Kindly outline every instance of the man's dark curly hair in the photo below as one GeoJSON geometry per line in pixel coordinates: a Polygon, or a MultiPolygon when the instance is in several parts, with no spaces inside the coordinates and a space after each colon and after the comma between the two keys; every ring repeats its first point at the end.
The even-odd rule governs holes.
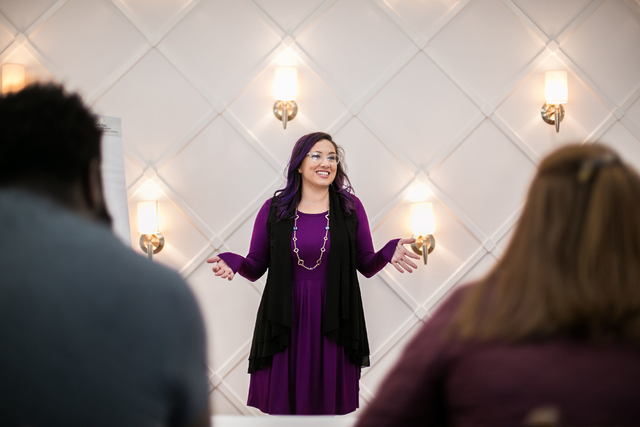
{"type": "Polygon", "coordinates": [[[27,87],[19,92],[0,97],[0,185],[7,184],[27,178],[54,178],[67,183],[83,179],[87,172],[90,161],[95,158],[100,159],[100,147],[101,133],[96,124],[96,119],[77,94],[67,94],[61,86],[50,84],[36,84],[27,87]]]}

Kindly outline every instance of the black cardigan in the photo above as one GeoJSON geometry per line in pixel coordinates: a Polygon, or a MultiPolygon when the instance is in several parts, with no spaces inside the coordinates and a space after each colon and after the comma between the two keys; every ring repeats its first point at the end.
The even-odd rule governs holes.
{"type": "MultiPolygon", "coordinates": [[[[355,212],[346,218],[343,214],[338,195],[330,187],[330,238],[331,244],[329,253],[328,280],[322,322],[322,334],[342,346],[350,361],[357,366],[362,367],[369,366],[369,348],[361,296],[356,270],[355,251],[355,235],[358,222],[355,212]]],[[[268,277],[258,311],[249,359],[249,373],[271,366],[273,355],[283,351],[290,346],[290,334],[292,322],[291,257],[290,259],[293,218],[277,220],[276,209],[277,196],[272,199],[267,222],[270,244],[270,256],[268,277]]]]}

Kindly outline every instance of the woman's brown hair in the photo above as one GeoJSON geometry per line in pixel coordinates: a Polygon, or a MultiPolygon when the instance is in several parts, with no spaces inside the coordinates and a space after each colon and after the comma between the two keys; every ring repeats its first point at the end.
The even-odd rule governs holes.
{"type": "Polygon", "coordinates": [[[454,334],[460,337],[481,340],[501,339],[512,341],[559,336],[575,337],[595,342],[614,340],[640,343],[640,178],[611,148],[601,145],[582,146],[570,145],[556,150],[542,161],[529,190],[526,203],[510,243],[503,257],[489,274],[468,292],[452,324],[454,334]]]}

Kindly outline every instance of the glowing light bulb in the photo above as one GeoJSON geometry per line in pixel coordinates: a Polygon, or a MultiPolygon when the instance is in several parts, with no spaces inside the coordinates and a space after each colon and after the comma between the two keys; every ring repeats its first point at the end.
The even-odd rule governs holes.
{"type": "Polygon", "coordinates": [[[435,233],[435,222],[433,210],[433,206],[431,202],[423,202],[411,204],[411,218],[412,230],[414,235],[423,236],[429,235],[435,233]]]}
{"type": "Polygon", "coordinates": [[[549,104],[562,104],[567,103],[568,99],[567,71],[561,70],[556,71],[547,71],[545,74],[545,88],[546,102],[549,104]]]}
{"type": "Polygon", "coordinates": [[[297,69],[294,67],[278,67],[275,69],[274,90],[274,94],[275,100],[282,101],[292,101],[296,99],[297,93],[297,69]]]}

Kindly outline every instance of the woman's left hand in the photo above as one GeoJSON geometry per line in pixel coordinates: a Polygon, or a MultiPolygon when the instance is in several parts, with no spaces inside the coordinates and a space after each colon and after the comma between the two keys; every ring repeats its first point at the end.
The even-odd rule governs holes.
{"type": "Polygon", "coordinates": [[[408,244],[414,243],[415,239],[411,238],[409,239],[401,239],[399,240],[391,261],[391,263],[400,273],[404,273],[404,269],[405,270],[410,273],[413,271],[411,267],[415,268],[416,270],[418,266],[414,263],[409,258],[420,259],[420,256],[417,255],[406,249],[403,245],[408,244]]]}

